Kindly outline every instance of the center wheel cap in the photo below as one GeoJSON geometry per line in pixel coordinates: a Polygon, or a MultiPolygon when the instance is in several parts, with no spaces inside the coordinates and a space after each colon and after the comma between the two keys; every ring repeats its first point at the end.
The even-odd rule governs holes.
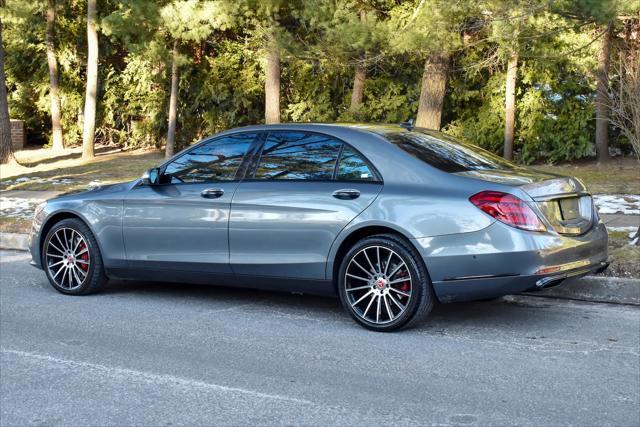
{"type": "Polygon", "coordinates": [[[379,289],[383,289],[386,287],[387,283],[387,282],[385,279],[381,278],[378,279],[377,279],[375,283],[376,285],[379,289]]]}

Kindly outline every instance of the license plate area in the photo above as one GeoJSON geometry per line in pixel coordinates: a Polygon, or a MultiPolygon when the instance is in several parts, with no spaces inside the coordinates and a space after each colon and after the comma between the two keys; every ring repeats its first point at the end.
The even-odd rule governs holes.
{"type": "Polygon", "coordinates": [[[579,235],[584,233],[592,227],[593,223],[592,213],[593,209],[592,200],[589,195],[574,197],[576,196],[562,197],[537,203],[546,218],[556,231],[561,234],[570,235],[579,235]]]}
{"type": "Polygon", "coordinates": [[[566,198],[559,200],[560,210],[562,220],[567,221],[573,220],[577,219],[581,217],[580,206],[580,198],[566,198]]]}

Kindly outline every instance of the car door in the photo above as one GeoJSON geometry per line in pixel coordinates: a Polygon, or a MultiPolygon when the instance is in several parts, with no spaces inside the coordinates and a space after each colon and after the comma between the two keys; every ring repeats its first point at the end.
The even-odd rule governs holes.
{"type": "Polygon", "coordinates": [[[230,204],[238,183],[239,171],[246,155],[256,140],[258,133],[243,133],[224,136],[202,143],[173,160],[160,169],[160,185],[140,185],[132,189],[124,201],[123,231],[126,254],[130,267],[180,271],[219,273],[230,273],[228,239],[228,224],[230,204]]]}
{"type": "Polygon", "coordinates": [[[249,275],[324,280],[327,258],[331,245],[340,231],[373,201],[382,188],[382,184],[376,172],[360,154],[340,140],[321,134],[296,131],[278,131],[269,133],[256,160],[248,172],[248,176],[238,186],[232,203],[229,227],[230,259],[233,271],[238,274],[249,275]]]}

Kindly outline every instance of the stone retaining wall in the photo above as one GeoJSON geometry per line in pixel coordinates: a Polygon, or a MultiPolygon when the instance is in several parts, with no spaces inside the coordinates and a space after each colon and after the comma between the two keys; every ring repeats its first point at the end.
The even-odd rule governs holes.
{"type": "Polygon", "coordinates": [[[24,127],[24,121],[11,119],[11,139],[14,152],[15,151],[23,149],[26,143],[26,135],[24,127]]]}

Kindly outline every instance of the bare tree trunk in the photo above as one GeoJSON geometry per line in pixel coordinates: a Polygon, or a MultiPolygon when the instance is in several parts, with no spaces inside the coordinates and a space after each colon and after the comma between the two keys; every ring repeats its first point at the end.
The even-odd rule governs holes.
{"type": "Polygon", "coordinates": [[[513,160],[513,149],[515,122],[515,92],[517,79],[518,61],[518,53],[514,51],[508,61],[506,81],[505,108],[505,121],[503,157],[509,160],[513,160]]]}
{"type": "Polygon", "coordinates": [[[280,54],[276,47],[270,47],[267,53],[266,79],[265,82],[265,121],[267,124],[274,123],[280,123],[280,54]]]}
{"type": "Polygon", "coordinates": [[[607,28],[602,40],[598,58],[597,81],[596,104],[596,149],[598,162],[609,162],[608,141],[608,123],[609,119],[608,96],[608,77],[610,65],[610,50],[612,26],[610,24],[607,28]]]}
{"type": "Polygon", "coordinates": [[[364,87],[365,83],[366,75],[366,70],[365,65],[362,63],[356,66],[355,70],[355,74],[352,94],[350,107],[350,111],[354,112],[358,111],[362,104],[363,100],[364,87]]]}
{"type": "Polygon", "coordinates": [[[64,149],[63,136],[61,122],[61,107],[58,92],[58,73],[57,60],[55,52],[55,32],[54,28],[55,24],[55,0],[48,0],[48,6],[46,14],[46,45],[50,84],[51,117],[52,121],[52,149],[58,151],[64,149]]]}
{"type": "Polygon", "coordinates": [[[173,44],[172,55],[171,88],[170,96],[167,139],[165,151],[165,157],[169,158],[174,155],[175,147],[175,140],[177,116],[178,77],[178,69],[177,65],[178,49],[178,43],[176,39],[173,44]]]}
{"type": "Polygon", "coordinates": [[[83,135],[83,159],[92,159],[94,155],[95,127],[98,77],[98,38],[96,26],[96,17],[97,13],[96,6],[96,0],[88,0],[87,7],[87,37],[88,47],[87,70],[83,135]]]}
{"type": "Polygon", "coordinates": [[[441,126],[441,122],[448,71],[449,63],[450,59],[448,55],[441,54],[430,56],[425,62],[421,85],[421,90],[416,122],[416,126],[431,129],[439,130],[441,126]]]}
{"type": "MultiPolygon", "coordinates": [[[[4,50],[2,36],[2,22],[0,19],[0,164],[4,164],[12,162],[14,159],[11,138],[11,127],[8,106],[5,72],[4,69],[4,50]]],[[[4,1],[0,1],[0,5],[4,6],[4,1]]]]}

